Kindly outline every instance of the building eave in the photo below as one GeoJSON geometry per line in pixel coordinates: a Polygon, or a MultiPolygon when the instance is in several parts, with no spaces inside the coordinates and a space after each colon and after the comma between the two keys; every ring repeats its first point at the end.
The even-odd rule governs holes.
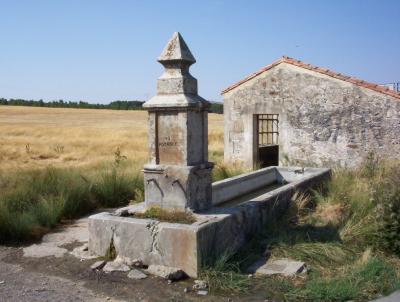
{"type": "Polygon", "coordinates": [[[280,59],[264,67],[240,81],[228,87],[221,92],[221,96],[222,95],[238,87],[265,72],[282,63],[286,63],[322,74],[344,81],[381,93],[391,96],[395,98],[400,99],[400,94],[386,87],[376,84],[368,82],[358,79],[354,77],[346,76],[342,74],[334,72],[328,69],[319,67],[309,64],[303,62],[286,56],[285,56],[280,59]]]}

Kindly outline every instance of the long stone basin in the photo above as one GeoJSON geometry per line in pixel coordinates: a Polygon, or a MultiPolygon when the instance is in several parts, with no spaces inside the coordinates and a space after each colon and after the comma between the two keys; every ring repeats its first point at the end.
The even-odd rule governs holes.
{"type": "Polygon", "coordinates": [[[283,214],[296,193],[305,191],[319,186],[330,177],[330,168],[269,167],[213,183],[213,191],[212,198],[213,208],[205,212],[195,214],[196,222],[192,224],[183,224],[163,222],[152,219],[125,217],[126,215],[145,211],[144,203],[137,204],[120,209],[113,213],[104,212],[89,217],[89,251],[93,254],[100,256],[105,256],[112,246],[118,255],[123,258],[132,260],[139,259],[146,265],[155,264],[180,268],[185,271],[188,276],[196,278],[202,267],[210,265],[219,257],[227,253],[234,253],[262,229],[269,219],[278,218],[283,214]]]}

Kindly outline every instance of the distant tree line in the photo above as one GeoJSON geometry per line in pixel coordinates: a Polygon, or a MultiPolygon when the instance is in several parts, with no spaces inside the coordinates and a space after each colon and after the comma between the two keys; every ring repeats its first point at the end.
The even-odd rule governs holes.
{"type": "Polygon", "coordinates": [[[213,102],[211,102],[210,112],[219,114],[223,114],[223,103],[213,102]]]}
{"type": "MultiPolygon", "coordinates": [[[[142,106],[144,102],[139,100],[127,101],[122,101],[120,100],[114,101],[108,104],[92,104],[87,102],[81,101],[77,102],[67,101],[62,100],[45,102],[42,100],[34,100],[14,99],[10,99],[0,98],[0,105],[19,106],[49,107],[56,108],[71,108],[94,109],[101,109],[124,110],[143,110],[142,106]]],[[[216,113],[223,114],[223,104],[221,103],[211,102],[211,112],[216,113]]]]}
{"type": "Polygon", "coordinates": [[[114,101],[108,104],[93,104],[86,102],[82,101],[76,102],[60,100],[56,101],[45,102],[42,100],[38,100],[10,99],[0,98],[0,105],[23,106],[45,107],[64,108],[78,108],[101,109],[129,110],[138,110],[142,109],[143,101],[114,101]]]}

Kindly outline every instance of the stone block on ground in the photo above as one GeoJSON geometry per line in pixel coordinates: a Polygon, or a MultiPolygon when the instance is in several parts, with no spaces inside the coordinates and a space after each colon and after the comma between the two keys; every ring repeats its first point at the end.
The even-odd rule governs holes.
{"type": "Polygon", "coordinates": [[[204,296],[208,295],[208,291],[206,290],[201,290],[197,291],[197,294],[203,296],[204,296]]]}
{"type": "Polygon", "coordinates": [[[195,280],[194,282],[193,289],[196,290],[204,290],[208,288],[208,283],[206,281],[202,280],[195,280]]]}
{"type": "Polygon", "coordinates": [[[94,270],[100,270],[106,265],[106,261],[102,260],[100,261],[98,261],[91,265],[91,269],[94,270]]]}
{"type": "Polygon", "coordinates": [[[144,265],[142,261],[138,259],[134,259],[133,261],[132,259],[132,266],[139,268],[143,268],[144,265]]]}
{"type": "Polygon", "coordinates": [[[104,266],[103,271],[107,273],[117,271],[126,272],[130,270],[129,266],[122,262],[118,261],[112,261],[114,262],[109,262],[104,266]]]}
{"type": "Polygon", "coordinates": [[[170,267],[159,265],[149,265],[147,272],[151,274],[168,280],[177,281],[186,278],[186,276],[185,272],[178,268],[170,267]]]}
{"type": "Polygon", "coordinates": [[[138,280],[147,278],[147,275],[142,272],[141,271],[136,269],[132,269],[128,274],[128,278],[138,280]]]}
{"type": "Polygon", "coordinates": [[[86,260],[90,259],[94,259],[98,257],[99,256],[93,255],[91,254],[88,249],[88,245],[87,243],[83,245],[78,247],[77,247],[69,253],[77,258],[86,260]]]}
{"type": "Polygon", "coordinates": [[[118,255],[114,261],[117,262],[123,263],[129,266],[130,267],[134,267],[141,268],[143,267],[143,263],[142,260],[138,259],[133,259],[119,255],[118,255]]]}
{"type": "Polygon", "coordinates": [[[306,266],[304,262],[299,261],[295,261],[287,259],[283,259],[269,260],[268,261],[264,260],[259,260],[252,264],[248,269],[248,273],[253,273],[259,275],[282,275],[287,277],[306,272],[306,266]]]}

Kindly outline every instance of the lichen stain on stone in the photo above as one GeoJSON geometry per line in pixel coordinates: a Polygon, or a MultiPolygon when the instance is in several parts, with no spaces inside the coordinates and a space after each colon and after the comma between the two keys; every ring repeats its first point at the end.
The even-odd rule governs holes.
{"type": "Polygon", "coordinates": [[[159,231],[159,226],[160,222],[158,221],[152,221],[145,227],[149,229],[151,236],[151,240],[152,240],[151,244],[150,253],[153,254],[155,253],[160,255],[161,256],[163,255],[161,250],[159,249],[158,242],[158,237],[160,230],[159,231]]]}
{"type": "Polygon", "coordinates": [[[114,230],[113,232],[110,243],[109,247],[105,255],[105,259],[108,261],[111,261],[116,259],[117,255],[116,249],[114,243],[114,230]]]}
{"type": "Polygon", "coordinates": [[[175,39],[173,42],[168,45],[167,55],[168,53],[168,55],[172,55],[173,51],[176,49],[177,45],[177,41],[175,39]]]}

